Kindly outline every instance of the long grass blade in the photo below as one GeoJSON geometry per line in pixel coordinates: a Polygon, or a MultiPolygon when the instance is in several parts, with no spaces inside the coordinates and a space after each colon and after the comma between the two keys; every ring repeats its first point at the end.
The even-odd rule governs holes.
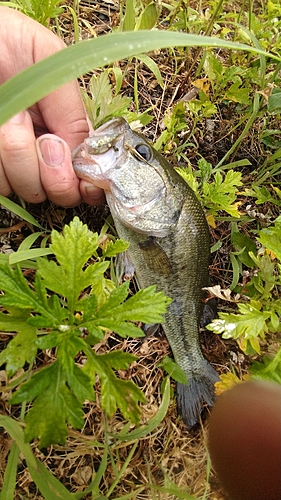
{"type": "Polygon", "coordinates": [[[0,427],[4,427],[5,429],[16,443],[26,461],[31,476],[36,485],[46,500],[73,500],[73,496],[39,461],[33,454],[30,445],[24,441],[24,434],[22,429],[18,422],[9,417],[0,415],[0,427]]]}
{"type": "Polygon", "coordinates": [[[1,493],[0,491],[0,500],[13,500],[14,498],[16,483],[16,478],[18,462],[19,452],[20,451],[18,445],[14,442],[9,453],[8,460],[4,476],[4,480],[1,493]]]}
{"type": "Polygon", "coordinates": [[[118,60],[166,47],[185,46],[222,47],[234,50],[242,50],[264,55],[280,62],[281,57],[249,45],[236,43],[221,39],[175,32],[153,30],[151,31],[137,31],[108,34],[101,37],[83,41],[75,45],[66,48],[28,68],[3,84],[0,88],[0,126],[18,112],[29,107],[56,89],[83,74],[95,68],[111,64],[118,60]]]}
{"type": "Polygon", "coordinates": [[[9,263],[10,265],[14,265],[14,264],[29,260],[36,259],[43,256],[49,255],[53,253],[49,248],[33,248],[35,249],[31,249],[23,251],[19,251],[9,254],[9,263]]]}
{"type": "MultiPolygon", "coordinates": [[[[43,230],[45,229],[37,222],[35,218],[31,215],[23,208],[9,199],[1,195],[0,196],[0,204],[23,219],[35,226],[43,230]]],[[[0,95],[1,93],[1,86],[0,88],[0,95]]],[[[0,107],[1,109],[1,104],[0,107]]]]}

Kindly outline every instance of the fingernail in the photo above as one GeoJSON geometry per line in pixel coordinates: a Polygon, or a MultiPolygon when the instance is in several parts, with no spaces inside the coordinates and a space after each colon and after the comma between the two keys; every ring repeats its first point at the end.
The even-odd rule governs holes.
{"type": "Polygon", "coordinates": [[[16,124],[20,124],[23,123],[25,116],[25,111],[22,111],[12,117],[9,121],[12,123],[16,124]]]}
{"type": "Polygon", "coordinates": [[[44,162],[51,167],[55,167],[60,166],[64,162],[65,156],[64,143],[58,140],[47,138],[45,138],[40,141],[39,139],[39,146],[44,162]]]}

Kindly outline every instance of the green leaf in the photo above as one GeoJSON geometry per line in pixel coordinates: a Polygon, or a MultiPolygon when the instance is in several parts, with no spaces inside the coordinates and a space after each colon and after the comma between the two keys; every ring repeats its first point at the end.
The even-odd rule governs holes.
{"type": "Polygon", "coordinates": [[[170,358],[167,356],[165,356],[159,366],[162,366],[165,371],[176,381],[183,384],[188,384],[188,380],[186,375],[182,369],[170,358]]]}
{"type": "Polygon", "coordinates": [[[128,369],[131,363],[132,363],[139,358],[138,357],[130,354],[131,353],[124,352],[117,350],[119,351],[112,351],[105,354],[103,359],[106,359],[106,363],[113,368],[117,370],[124,370],[128,369]]]}
{"type": "Polygon", "coordinates": [[[144,54],[140,54],[142,55],[138,55],[137,58],[139,60],[148,67],[151,72],[153,73],[158,83],[163,90],[164,86],[164,83],[158,65],[148,56],[144,54]]]}
{"type": "Polygon", "coordinates": [[[38,396],[46,391],[50,382],[52,382],[58,378],[60,372],[60,368],[56,360],[54,363],[48,366],[43,368],[37,372],[33,374],[31,378],[26,382],[20,386],[20,387],[12,396],[10,400],[10,404],[19,404],[25,401],[32,401],[38,396]]]}
{"type": "Polygon", "coordinates": [[[242,185],[241,177],[242,177],[241,172],[236,172],[230,169],[226,174],[224,180],[221,172],[216,172],[215,175],[214,182],[210,183],[203,182],[203,186],[204,204],[210,207],[211,213],[214,213],[219,210],[224,210],[232,216],[235,217],[240,217],[238,209],[238,203],[235,203],[236,198],[237,194],[237,187],[242,185]]]}
{"type": "Polygon", "coordinates": [[[281,89],[279,88],[273,88],[272,94],[270,96],[269,94],[267,105],[268,110],[269,114],[279,114],[281,111],[281,89]]]}
{"type": "Polygon", "coordinates": [[[102,390],[101,405],[104,411],[111,417],[113,416],[119,406],[124,418],[128,419],[137,425],[139,424],[140,414],[140,410],[138,406],[138,402],[147,402],[141,390],[130,380],[122,380],[115,377],[108,377],[101,379],[102,390]]]}
{"type": "Polygon", "coordinates": [[[15,393],[11,399],[11,403],[14,404],[25,401],[33,401],[33,405],[26,417],[26,425],[25,432],[26,440],[29,441],[36,437],[40,438],[39,447],[46,447],[53,443],[64,444],[68,434],[67,421],[75,428],[81,428],[84,422],[81,403],[66,384],[66,377],[64,371],[57,360],[51,365],[34,374],[29,381],[22,385],[19,390],[15,393]]]}
{"type": "Polygon", "coordinates": [[[126,3],[126,9],[125,14],[121,27],[124,31],[129,31],[134,29],[135,25],[135,19],[136,15],[134,3],[134,0],[127,0],[126,3]]]}
{"type": "Polygon", "coordinates": [[[49,255],[53,253],[49,248],[33,248],[35,249],[31,249],[23,251],[19,251],[10,254],[9,257],[9,265],[13,265],[17,263],[21,263],[29,259],[36,259],[39,257],[41,257],[49,255]]]}
{"type": "Polygon", "coordinates": [[[8,331],[13,331],[15,326],[19,333],[10,341],[6,349],[3,350],[0,354],[0,366],[6,363],[6,370],[9,377],[13,377],[19,369],[24,367],[26,362],[30,365],[34,362],[37,352],[37,346],[35,345],[36,335],[36,328],[29,325],[23,320],[18,322],[18,324],[7,321],[5,323],[3,320],[5,316],[9,318],[9,316],[0,312],[0,329],[8,331]]]}
{"type": "Polygon", "coordinates": [[[276,255],[280,262],[281,260],[281,215],[275,221],[275,225],[268,228],[265,228],[260,231],[258,240],[260,241],[265,248],[267,248],[276,255]]]}
{"type": "Polygon", "coordinates": [[[219,60],[214,54],[212,50],[207,50],[205,55],[204,64],[204,68],[209,78],[214,82],[216,81],[214,80],[220,80],[221,76],[223,72],[223,68],[222,64],[219,60]]]}
{"type": "Polygon", "coordinates": [[[232,101],[247,105],[251,105],[251,95],[250,88],[240,88],[241,83],[237,80],[236,82],[232,84],[226,92],[225,94],[226,98],[232,101]]]}
{"type": "Polygon", "coordinates": [[[63,234],[59,234],[56,230],[52,232],[52,243],[50,247],[54,253],[60,265],[52,261],[47,261],[43,259],[38,260],[38,271],[40,275],[44,280],[44,286],[67,298],[68,308],[73,313],[75,304],[80,293],[83,289],[92,284],[92,276],[96,268],[91,267],[83,271],[84,265],[97,249],[98,243],[98,235],[90,232],[87,226],[82,224],[76,216],[69,226],[64,226],[63,234]]]}
{"type": "Polygon", "coordinates": [[[250,303],[242,304],[238,304],[239,313],[235,314],[219,313],[219,318],[212,321],[206,328],[218,334],[222,334],[222,337],[227,339],[232,338],[237,339],[242,350],[246,351],[248,342],[249,342],[251,346],[256,352],[260,353],[259,338],[265,339],[265,335],[268,331],[267,322],[271,315],[270,311],[260,311],[261,305],[259,302],[251,300],[250,303]]]}
{"type": "MultiPolygon", "coordinates": [[[[223,47],[235,50],[243,50],[268,56],[268,52],[249,45],[236,43],[213,37],[205,37],[176,32],[170,32],[166,30],[145,31],[132,31],[128,33],[115,33],[84,41],[60,51],[44,60],[33,65],[3,84],[0,90],[0,126],[19,111],[26,109],[56,89],[83,74],[95,68],[108,65],[118,60],[166,47],[193,47],[198,46],[223,47]]],[[[274,60],[280,61],[280,56],[270,53],[270,57],[274,60]]]]}
{"type": "Polygon", "coordinates": [[[110,70],[106,71],[103,71],[99,76],[93,75],[90,84],[91,99],[88,94],[84,92],[83,95],[84,102],[91,122],[94,128],[98,127],[102,124],[109,120],[114,116],[121,116],[127,113],[131,102],[131,98],[118,95],[113,96],[113,89],[109,82],[109,74],[110,70]]]}
{"type": "Polygon", "coordinates": [[[158,20],[159,16],[159,11],[158,4],[155,2],[150,2],[141,13],[135,27],[136,30],[149,30],[153,28],[156,24],[158,20]]]}
{"type": "Polygon", "coordinates": [[[263,361],[262,363],[255,361],[250,368],[250,372],[253,378],[273,381],[281,384],[281,347],[276,354],[273,359],[265,356],[263,357],[263,361]]]}
{"type": "Polygon", "coordinates": [[[85,366],[85,371],[93,381],[97,373],[101,381],[101,403],[102,407],[111,418],[118,407],[119,407],[124,417],[138,424],[140,416],[140,409],[137,402],[145,402],[145,398],[141,390],[130,380],[120,380],[112,370],[112,366],[122,369],[127,369],[130,356],[119,352],[116,354],[110,353],[98,355],[91,350],[88,353],[88,360],[85,366]]]}
{"type": "Polygon", "coordinates": [[[106,319],[114,319],[118,322],[127,320],[136,321],[141,321],[147,323],[161,323],[162,321],[168,305],[172,302],[172,299],[165,297],[162,292],[156,292],[156,284],[145,289],[140,290],[126,301],[118,305],[118,301],[124,300],[128,292],[129,282],[125,282],[117,290],[112,292],[107,302],[97,313],[97,320],[101,321],[101,318],[106,315],[106,319]],[[114,315],[112,309],[114,306],[114,315]]]}
{"type": "Polygon", "coordinates": [[[0,269],[0,281],[2,290],[5,292],[5,295],[0,297],[0,302],[2,306],[13,307],[13,306],[31,310],[35,308],[37,303],[36,295],[31,289],[22,274],[19,266],[16,266],[15,269],[11,268],[9,265],[1,264],[0,269]]]}
{"type": "Polygon", "coordinates": [[[6,467],[4,475],[4,479],[1,492],[0,493],[0,500],[13,500],[15,492],[16,486],[18,464],[19,454],[19,448],[15,442],[13,442],[10,450],[6,467]]]}
{"type": "Polygon", "coordinates": [[[255,244],[251,238],[246,235],[241,233],[235,230],[232,234],[232,243],[235,248],[239,251],[238,259],[245,265],[250,268],[253,268],[255,264],[254,262],[249,255],[250,251],[254,253],[255,254],[257,253],[257,249],[255,244]]]}
{"type": "Polygon", "coordinates": [[[0,204],[4,206],[6,208],[31,224],[45,231],[45,230],[36,220],[32,215],[30,215],[28,211],[27,211],[23,208],[7,198],[1,195],[0,196],[0,204]]]}
{"type": "Polygon", "coordinates": [[[106,246],[103,250],[103,258],[115,257],[116,255],[125,252],[128,248],[130,243],[123,240],[119,240],[119,239],[115,241],[110,240],[106,246]]]}
{"type": "Polygon", "coordinates": [[[167,412],[170,401],[170,384],[169,379],[167,376],[164,380],[164,384],[163,396],[161,404],[157,412],[146,424],[139,427],[128,433],[123,430],[118,434],[113,437],[119,439],[122,441],[132,441],[136,439],[140,439],[146,436],[155,430],[160,423],[164,419],[167,412]]]}

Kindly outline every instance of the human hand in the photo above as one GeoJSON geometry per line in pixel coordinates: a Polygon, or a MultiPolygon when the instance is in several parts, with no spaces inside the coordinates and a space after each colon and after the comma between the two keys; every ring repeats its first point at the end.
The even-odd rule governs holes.
{"type": "MultiPolygon", "coordinates": [[[[79,181],[72,168],[71,155],[71,149],[82,143],[89,133],[89,125],[77,82],[73,81],[47,96],[27,110],[21,112],[6,123],[0,129],[0,194],[7,196],[12,191],[29,202],[36,203],[44,201],[47,197],[56,204],[67,207],[77,205],[81,200],[81,196],[88,204],[95,205],[104,202],[104,195],[102,190],[84,181],[79,181]]],[[[0,85],[26,68],[64,48],[65,44],[52,32],[35,21],[15,10],[1,5],[0,10],[0,85]]]]}
{"type": "Polygon", "coordinates": [[[215,404],[210,417],[209,436],[209,444],[211,459],[220,481],[225,490],[229,495],[229,500],[280,500],[281,496],[281,386],[276,383],[251,381],[239,384],[221,395],[215,404]]]}

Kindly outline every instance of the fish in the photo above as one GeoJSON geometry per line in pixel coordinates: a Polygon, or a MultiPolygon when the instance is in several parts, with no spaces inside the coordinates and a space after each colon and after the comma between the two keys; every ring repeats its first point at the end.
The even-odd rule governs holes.
{"type": "Polygon", "coordinates": [[[210,234],[204,211],[194,192],[173,167],[149,143],[142,135],[132,130],[124,118],[117,117],[102,125],[72,152],[74,170],[79,178],[91,182],[105,191],[106,198],[119,237],[131,243],[128,249],[130,259],[134,267],[138,285],[142,288],[157,284],[157,289],[173,300],[167,309],[162,326],[171,348],[176,363],[184,371],[189,384],[177,383],[177,401],[178,411],[187,427],[192,428],[200,418],[204,402],[211,407],[214,402],[214,383],[219,380],[217,372],[203,356],[199,338],[199,323],[203,305],[203,295],[202,288],[209,285],[210,234]]]}

